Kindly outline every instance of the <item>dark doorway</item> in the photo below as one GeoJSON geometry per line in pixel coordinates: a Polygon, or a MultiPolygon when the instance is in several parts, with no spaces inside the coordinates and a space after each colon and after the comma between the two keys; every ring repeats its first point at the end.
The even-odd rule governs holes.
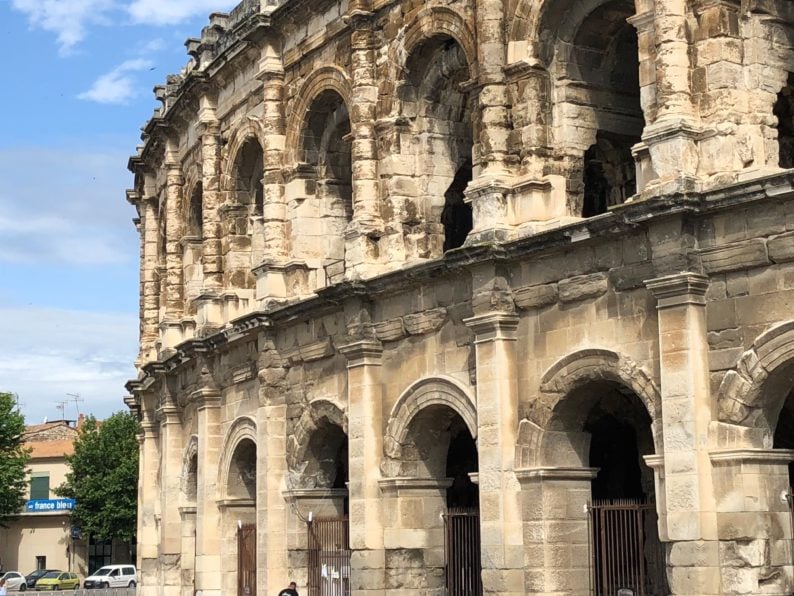
{"type": "Polygon", "coordinates": [[[472,178],[472,164],[468,159],[457,171],[451,184],[445,193],[445,203],[441,218],[445,234],[443,250],[447,251],[462,246],[472,228],[472,207],[464,202],[465,197],[464,192],[472,178]]]}
{"type": "Polygon", "coordinates": [[[790,168],[794,167],[794,73],[790,73],[788,77],[787,83],[779,93],[773,111],[778,120],[778,124],[779,166],[782,168],[790,168]]]}

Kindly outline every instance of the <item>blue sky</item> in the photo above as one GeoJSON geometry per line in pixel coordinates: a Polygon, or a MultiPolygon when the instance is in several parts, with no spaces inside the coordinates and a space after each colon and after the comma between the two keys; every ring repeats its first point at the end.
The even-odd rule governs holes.
{"type": "Polygon", "coordinates": [[[75,418],[77,409],[103,417],[123,408],[124,382],[135,375],[133,364],[137,349],[138,241],[132,222],[135,210],[125,202],[125,190],[133,184],[125,162],[140,141],[140,129],[156,105],[151,89],[186,64],[185,38],[198,37],[210,11],[227,11],[238,2],[222,0],[0,0],[0,45],[6,72],[0,92],[0,112],[4,115],[0,138],[0,390],[18,393],[28,424],[61,417],[57,404],[78,393],[84,402],[66,404],[66,418],[75,418]]]}

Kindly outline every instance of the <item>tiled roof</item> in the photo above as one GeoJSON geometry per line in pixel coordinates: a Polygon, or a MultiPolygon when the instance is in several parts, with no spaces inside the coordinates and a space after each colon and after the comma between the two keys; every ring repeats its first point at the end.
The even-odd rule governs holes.
{"type": "Polygon", "coordinates": [[[52,441],[38,441],[26,443],[26,446],[31,449],[31,459],[37,459],[63,457],[74,453],[73,440],[54,440],[52,441]]]}

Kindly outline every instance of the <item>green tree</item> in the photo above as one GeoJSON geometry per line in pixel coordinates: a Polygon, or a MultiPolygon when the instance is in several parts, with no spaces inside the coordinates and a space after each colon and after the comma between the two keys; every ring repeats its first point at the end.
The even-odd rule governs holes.
{"type": "Polygon", "coordinates": [[[15,394],[0,391],[0,525],[4,525],[3,520],[20,512],[24,506],[27,490],[26,468],[29,458],[29,450],[24,447],[23,434],[25,430],[25,423],[23,415],[18,411],[15,394]]]}
{"type": "Polygon", "coordinates": [[[66,477],[66,482],[54,490],[59,496],[75,499],[76,503],[72,516],[73,523],[81,528],[83,533],[101,539],[117,538],[132,543],[136,536],[138,469],[139,454],[136,436],[139,426],[135,416],[128,412],[117,412],[104,421],[99,423],[92,415],[86,418],[74,443],[74,454],[66,458],[70,469],[66,477]]]}

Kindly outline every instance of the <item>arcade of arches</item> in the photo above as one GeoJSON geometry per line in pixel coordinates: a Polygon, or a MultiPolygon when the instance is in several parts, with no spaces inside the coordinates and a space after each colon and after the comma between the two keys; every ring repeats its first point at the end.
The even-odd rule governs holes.
{"type": "Polygon", "coordinates": [[[138,560],[141,596],[249,596],[279,593],[292,579],[309,596],[725,595],[794,593],[794,168],[794,14],[790,1],[504,0],[245,1],[228,13],[212,13],[199,38],[187,40],[188,64],[156,91],[161,104],[143,130],[142,144],[129,163],[136,179],[126,198],[135,207],[140,238],[140,348],[127,402],[142,420],[138,560]]]}

